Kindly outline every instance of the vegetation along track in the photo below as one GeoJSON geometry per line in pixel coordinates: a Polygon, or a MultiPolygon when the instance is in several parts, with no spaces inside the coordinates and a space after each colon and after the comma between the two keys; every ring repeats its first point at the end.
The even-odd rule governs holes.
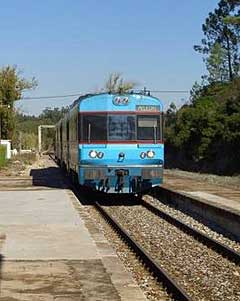
{"type": "Polygon", "coordinates": [[[101,212],[130,245],[159,279],[163,281],[176,300],[240,300],[240,254],[218,242],[171,217],[143,201],[138,205],[117,205],[105,206],[98,204],[96,205],[101,212]]]}

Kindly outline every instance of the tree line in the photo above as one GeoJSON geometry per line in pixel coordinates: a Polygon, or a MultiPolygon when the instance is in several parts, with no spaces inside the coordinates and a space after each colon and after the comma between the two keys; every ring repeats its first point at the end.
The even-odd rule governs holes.
{"type": "Polygon", "coordinates": [[[189,102],[177,110],[176,106],[172,103],[166,113],[166,162],[168,167],[176,167],[191,170],[210,172],[221,174],[230,174],[239,173],[240,169],[240,81],[239,73],[240,63],[239,45],[240,39],[240,26],[239,17],[240,1],[232,0],[220,0],[216,9],[208,15],[202,27],[204,37],[199,45],[195,45],[193,49],[202,54],[204,62],[206,66],[207,74],[203,75],[201,83],[195,83],[192,88],[189,102]]]}
{"type": "MultiPolygon", "coordinates": [[[[12,141],[13,147],[17,149],[21,148],[22,149],[28,149],[37,150],[38,146],[38,125],[55,125],[64,115],[68,111],[68,107],[56,108],[50,108],[46,107],[39,116],[34,116],[25,115],[19,112],[15,116],[16,126],[12,141]]],[[[43,150],[48,151],[52,151],[54,147],[54,140],[55,134],[54,129],[46,129],[48,128],[42,130],[42,141],[43,145],[42,146],[43,150]]]]}

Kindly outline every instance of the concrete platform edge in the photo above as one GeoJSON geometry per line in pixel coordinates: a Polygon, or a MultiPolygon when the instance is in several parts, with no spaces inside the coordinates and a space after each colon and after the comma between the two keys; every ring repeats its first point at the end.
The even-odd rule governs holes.
{"type": "Polygon", "coordinates": [[[115,252],[112,248],[107,240],[104,236],[99,230],[96,226],[91,218],[84,213],[84,208],[71,190],[68,190],[69,195],[73,205],[83,220],[87,229],[89,230],[89,226],[94,227],[97,233],[95,236],[89,231],[91,237],[96,244],[97,249],[101,256],[103,265],[110,276],[112,282],[115,288],[118,292],[121,298],[121,300],[126,301],[132,300],[137,301],[142,301],[147,300],[143,292],[139,287],[130,274],[125,268],[123,264],[120,260],[115,252]],[[104,247],[100,246],[104,245],[104,247]]]}
{"type": "Polygon", "coordinates": [[[175,190],[163,187],[157,187],[154,192],[159,199],[163,202],[167,204],[171,204],[175,206],[179,209],[187,213],[192,214],[196,214],[206,220],[212,225],[214,230],[220,230],[224,234],[230,236],[236,240],[240,242],[240,212],[226,206],[221,206],[215,203],[211,202],[211,203],[204,199],[194,196],[190,196],[189,194],[180,192],[175,190]],[[214,225],[217,227],[214,229],[214,225]]]}

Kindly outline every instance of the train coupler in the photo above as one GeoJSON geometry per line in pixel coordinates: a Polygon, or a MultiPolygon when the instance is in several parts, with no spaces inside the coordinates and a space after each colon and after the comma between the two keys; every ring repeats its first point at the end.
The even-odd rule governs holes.
{"type": "Polygon", "coordinates": [[[115,191],[119,193],[123,192],[124,182],[124,175],[127,173],[123,170],[116,170],[116,173],[117,179],[115,187],[115,191]]]}

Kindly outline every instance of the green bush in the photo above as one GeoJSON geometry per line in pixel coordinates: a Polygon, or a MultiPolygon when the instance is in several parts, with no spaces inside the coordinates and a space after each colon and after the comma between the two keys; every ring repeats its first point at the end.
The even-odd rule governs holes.
{"type": "Polygon", "coordinates": [[[6,147],[4,145],[0,145],[0,168],[4,166],[6,163],[6,147]]]}
{"type": "Polygon", "coordinates": [[[176,113],[174,107],[170,107],[166,114],[167,121],[166,122],[166,165],[169,168],[177,168],[195,171],[208,172],[217,174],[228,175],[240,174],[240,112],[240,77],[228,83],[216,83],[203,87],[192,99],[191,103],[183,105],[176,113]]]}

